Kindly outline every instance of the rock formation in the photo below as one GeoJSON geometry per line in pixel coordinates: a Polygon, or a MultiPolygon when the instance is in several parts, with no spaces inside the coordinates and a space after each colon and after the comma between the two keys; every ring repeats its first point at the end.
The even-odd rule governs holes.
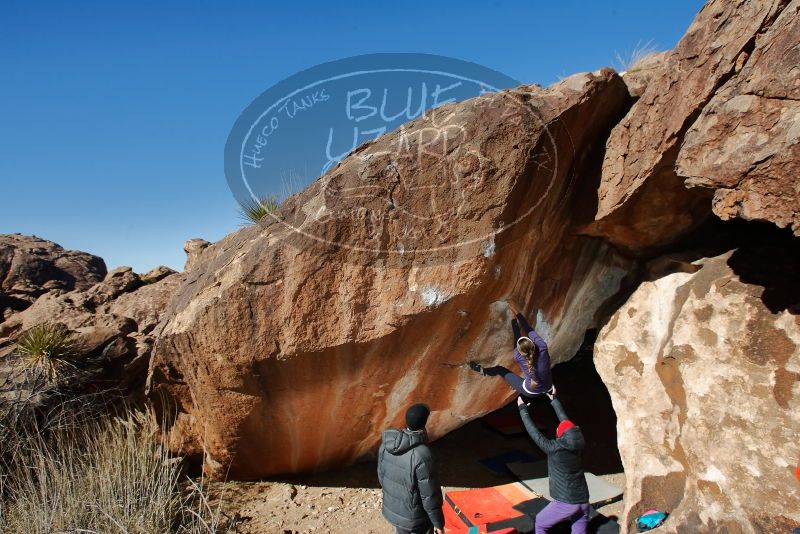
{"type": "Polygon", "coordinates": [[[189,271],[197,260],[202,252],[204,250],[211,244],[204,239],[194,238],[186,241],[183,248],[187,256],[184,268],[184,271],[189,271]]]}
{"type": "Polygon", "coordinates": [[[712,196],[715,213],[725,218],[738,216],[772,221],[781,226],[797,224],[798,193],[796,182],[797,150],[798,0],[745,1],[712,0],[705,6],[673,51],[666,58],[628,114],[613,130],[607,142],[596,219],[586,232],[605,237],[621,248],[640,253],[667,245],[694,229],[709,216],[712,196]]]}
{"type": "MultiPolygon", "coordinates": [[[[444,106],[360,148],[305,191],[289,199],[267,222],[242,230],[214,244],[187,242],[187,276],[161,323],[150,375],[150,393],[161,405],[172,449],[204,457],[209,474],[245,478],[323,468],[355,460],[374,452],[381,428],[399,424],[403,408],[411,399],[428,401],[432,408],[431,433],[434,438],[500,405],[511,397],[505,385],[472,376],[463,365],[469,359],[506,364],[509,343],[503,297],[521,298],[550,343],[555,363],[571,357],[587,327],[602,321],[603,307],[635,265],[604,244],[576,237],[577,232],[598,236],[625,252],[646,257],[665,247],[682,247],[679,241],[716,217],[758,219],[796,229],[797,188],[797,1],[710,1],[675,49],[651,58],[621,79],[609,71],[573,76],[547,89],[531,86],[444,106]],[[767,65],[781,65],[777,75],[767,65]]],[[[629,425],[618,382],[608,379],[619,400],[620,425],[629,425]]]]}
{"type": "Polygon", "coordinates": [[[686,134],[677,159],[676,170],[687,186],[714,191],[712,211],[723,220],[734,218],[770,221],[781,227],[789,227],[800,236],[800,139],[800,18],[800,1],[794,1],[784,8],[767,29],[753,37],[753,51],[748,55],[742,55],[734,68],[735,74],[718,89],[686,134]]]}
{"type": "Polygon", "coordinates": [[[628,88],[629,93],[632,98],[638,99],[644,92],[647,87],[653,80],[662,75],[661,69],[669,51],[664,51],[644,56],[638,60],[625,71],[620,73],[628,88]]]}
{"type": "Polygon", "coordinates": [[[464,365],[468,359],[509,364],[512,342],[504,297],[519,297],[550,345],[555,362],[571,358],[603,303],[616,292],[629,264],[599,242],[577,237],[574,228],[592,219],[592,198],[603,139],[622,113],[629,97],[623,81],[608,69],[596,73],[575,75],[547,89],[527,86],[444,106],[360,148],[307,189],[284,204],[273,220],[241,230],[206,248],[171,303],[159,335],[151,369],[151,396],[162,404],[172,447],[185,454],[204,454],[209,473],[247,479],[341,465],[375,452],[382,428],[399,425],[410,401],[425,401],[433,408],[428,430],[435,438],[509,401],[513,393],[501,380],[478,376],[464,365]]]}
{"type": "Polygon", "coordinates": [[[800,432],[800,313],[796,278],[800,273],[800,246],[785,245],[785,240],[770,250],[751,243],[726,253],[689,262],[685,257],[667,257],[654,262],[660,272],[651,274],[603,328],[595,347],[596,366],[611,395],[618,418],[618,442],[627,478],[624,521],[632,532],[634,518],[650,507],[671,512],[664,532],[696,533],[737,532],[789,532],[800,525],[800,485],[794,477],[800,432]]]}
{"type": "Polygon", "coordinates": [[[106,273],[106,266],[101,258],[84,252],[65,250],[55,243],[32,236],[14,234],[0,236],[0,324],[14,313],[26,308],[41,295],[52,290],[62,290],[85,289],[102,280],[106,273]]]}
{"type": "Polygon", "coordinates": [[[10,355],[14,349],[14,342],[19,335],[33,326],[44,323],[59,323],[72,332],[83,357],[89,359],[100,359],[108,377],[125,386],[143,384],[154,339],[151,334],[174,291],[182,279],[182,275],[166,267],[160,267],[140,277],[128,267],[121,267],[108,273],[103,280],[87,288],[68,291],[52,290],[40,296],[32,305],[0,324],[0,356],[10,355]]]}
{"type": "MultiPolygon", "coordinates": [[[[798,483],[792,474],[798,463],[800,339],[797,241],[789,235],[752,223],[734,228],[747,237],[722,254],[719,250],[688,262],[664,258],[650,265],[662,271],[643,283],[603,329],[595,351],[596,365],[608,387],[618,418],[618,438],[627,478],[624,525],[631,531],[633,519],[646,508],[661,508],[671,513],[666,532],[781,532],[800,525],[798,483]],[[669,268],[682,265],[685,272],[670,272],[669,268]],[[772,246],[758,251],[759,244],[772,246]]],[[[719,247],[716,218],[758,220],[797,231],[800,190],[798,179],[798,45],[800,34],[799,1],[723,2],[709,1],[607,141],[595,221],[584,229],[634,254],[648,255],[663,247],[685,248],[687,244],[719,247]]]]}
{"type": "Polygon", "coordinates": [[[333,467],[371,456],[385,427],[400,425],[407,404],[424,400],[431,406],[430,435],[437,437],[508,402],[514,394],[502,381],[470,372],[466,361],[509,365],[512,342],[504,298],[518,299],[550,346],[554,364],[572,357],[588,329],[602,326],[594,357],[617,411],[618,439],[627,477],[624,529],[647,507],[670,511],[666,532],[783,532],[800,525],[798,470],[800,423],[800,216],[800,0],[710,0],[674,50],[649,58],[620,77],[609,69],[572,76],[548,88],[531,85],[445,105],[361,147],[262,221],[212,244],[200,239],[187,240],[185,273],[159,268],[139,277],[127,267],[107,272],[101,259],[26,236],[0,236],[0,356],[9,353],[18,334],[40,322],[61,322],[77,335],[86,353],[115,363],[118,376],[140,377],[149,360],[148,392],[167,429],[165,438],[174,452],[203,459],[208,475],[244,479],[333,467]]]}

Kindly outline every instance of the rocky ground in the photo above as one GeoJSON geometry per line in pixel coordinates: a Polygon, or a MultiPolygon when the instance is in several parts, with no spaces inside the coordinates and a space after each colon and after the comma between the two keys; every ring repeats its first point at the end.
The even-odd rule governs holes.
{"type": "MultiPolygon", "coordinates": [[[[349,468],[283,481],[209,483],[209,492],[214,500],[221,503],[221,508],[226,516],[240,518],[239,532],[248,534],[301,533],[315,532],[379,534],[393,532],[381,515],[381,491],[377,484],[374,463],[364,463],[349,468]]],[[[445,491],[502,484],[513,481],[510,477],[497,477],[483,470],[476,462],[480,455],[462,445],[467,438],[474,444],[508,447],[512,442],[500,436],[476,421],[433,444],[438,458],[448,458],[442,466],[442,478],[445,491]]],[[[605,516],[619,517],[623,509],[623,500],[597,509],[605,516]]],[[[625,485],[624,473],[609,473],[601,477],[621,488],[625,485]]],[[[514,443],[525,440],[519,437],[514,443]]]]}
{"type": "MultiPolygon", "coordinates": [[[[381,515],[381,492],[376,475],[374,462],[365,462],[347,468],[285,479],[251,482],[208,483],[210,495],[226,516],[240,518],[239,531],[247,534],[328,532],[341,533],[387,533],[392,531],[381,515]]],[[[584,429],[588,443],[584,459],[586,468],[619,487],[625,487],[625,478],[616,448],[615,418],[607,391],[594,370],[591,359],[585,355],[553,369],[562,401],[571,417],[584,429]]],[[[478,463],[480,459],[519,449],[534,455],[541,454],[527,436],[506,437],[489,428],[483,421],[477,420],[433,443],[432,448],[440,466],[440,475],[445,491],[494,486],[515,481],[510,475],[500,477],[493,474],[478,463]]],[[[545,403],[532,409],[537,423],[552,430],[555,420],[545,403]]],[[[597,509],[605,516],[620,517],[624,503],[620,501],[597,509]]]]}

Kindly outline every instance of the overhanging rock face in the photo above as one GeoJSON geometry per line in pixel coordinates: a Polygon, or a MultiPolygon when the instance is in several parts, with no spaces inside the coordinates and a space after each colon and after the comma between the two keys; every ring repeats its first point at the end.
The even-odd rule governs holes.
{"type": "Polygon", "coordinates": [[[162,403],[172,449],[188,454],[205,454],[205,467],[213,475],[246,479],[337,466],[375,452],[383,428],[400,425],[405,408],[412,402],[427,402],[432,409],[428,430],[434,439],[506,403],[513,393],[501,380],[477,376],[464,365],[467,360],[509,364],[512,341],[504,298],[519,298],[550,345],[554,362],[570,359],[604,303],[615,293],[630,266],[600,242],[576,236],[576,227],[591,220],[603,140],[624,111],[628,97],[624,82],[610,70],[572,76],[549,88],[526,86],[442,107],[362,147],[304,191],[284,202],[273,220],[238,231],[202,251],[173,300],[161,325],[150,373],[150,395],[162,403]]]}
{"type": "Polygon", "coordinates": [[[722,218],[739,217],[772,221],[780,226],[797,225],[799,192],[796,183],[798,144],[797,120],[799,12],[800,2],[783,0],[709,0],[673,51],[668,53],[641,96],[607,139],[595,221],[585,229],[589,234],[604,237],[617,246],[636,253],[645,253],[669,244],[691,232],[709,216],[712,210],[722,218]]]}
{"type": "Polygon", "coordinates": [[[714,191],[712,207],[714,213],[723,220],[735,218],[769,221],[780,227],[789,227],[800,237],[800,78],[800,0],[795,0],[783,9],[766,31],[754,37],[752,52],[741,56],[741,64],[734,68],[738,72],[718,90],[686,135],[677,160],[677,172],[686,179],[686,186],[714,191]]]}

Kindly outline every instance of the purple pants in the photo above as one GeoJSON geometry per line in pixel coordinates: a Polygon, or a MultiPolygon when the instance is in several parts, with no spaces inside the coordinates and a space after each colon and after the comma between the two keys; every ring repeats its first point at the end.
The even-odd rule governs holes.
{"type": "Polygon", "coordinates": [[[586,534],[589,521],[589,516],[590,506],[588,503],[580,504],[568,504],[555,500],[550,503],[536,515],[535,522],[535,534],[545,534],[550,528],[563,521],[571,521],[571,534],[586,534]]]}
{"type": "Polygon", "coordinates": [[[545,398],[544,393],[533,394],[527,391],[523,386],[524,382],[523,378],[502,366],[493,366],[495,367],[484,368],[484,374],[487,376],[502,376],[507,383],[521,395],[525,397],[527,400],[541,398],[545,398]]]}

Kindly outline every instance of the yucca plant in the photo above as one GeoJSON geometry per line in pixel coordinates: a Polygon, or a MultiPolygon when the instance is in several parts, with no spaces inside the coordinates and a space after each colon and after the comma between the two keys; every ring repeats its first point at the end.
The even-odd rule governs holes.
{"type": "Polygon", "coordinates": [[[241,203],[239,209],[241,218],[244,220],[244,224],[256,224],[268,215],[278,210],[279,204],[277,197],[273,195],[254,199],[250,199],[241,203]]]}
{"type": "Polygon", "coordinates": [[[24,361],[27,368],[41,372],[42,376],[49,382],[58,381],[76,368],[75,361],[79,354],[78,345],[71,333],[63,325],[51,323],[42,323],[29,329],[22,334],[17,341],[16,352],[24,361]]]}

